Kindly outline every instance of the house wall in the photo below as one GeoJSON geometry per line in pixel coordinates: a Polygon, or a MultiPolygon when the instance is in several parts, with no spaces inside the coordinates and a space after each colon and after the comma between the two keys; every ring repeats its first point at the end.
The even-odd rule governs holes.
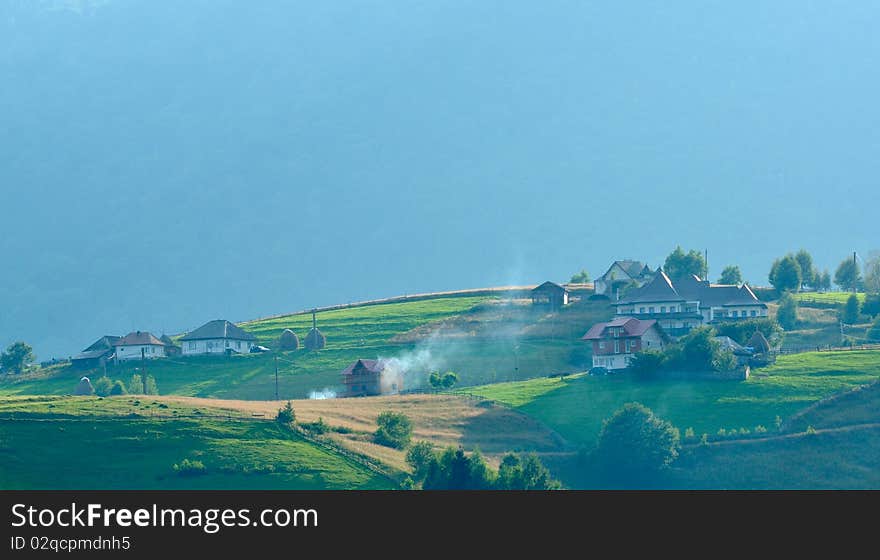
{"type": "Polygon", "coordinates": [[[757,305],[745,305],[741,306],[733,306],[713,309],[713,319],[715,320],[731,318],[743,318],[743,314],[745,313],[745,318],[756,318],[767,317],[767,309],[757,305]],[[736,311],[736,316],[731,315],[736,311]],[[756,313],[752,316],[752,312],[756,313]]]}
{"type": "Polygon", "coordinates": [[[250,341],[245,341],[220,338],[222,339],[210,339],[190,341],[181,341],[183,355],[216,354],[220,354],[225,353],[227,347],[236,351],[244,353],[249,351],[253,343],[250,341]]]}
{"type": "Polygon", "coordinates": [[[129,360],[141,359],[141,349],[144,349],[144,357],[147,359],[152,359],[165,357],[165,346],[149,345],[132,345],[130,346],[120,346],[116,347],[116,358],[122,361],[129,360]]]}
{"type": "Polygon", "coordinates": [[[632,356],[632,354],[613,354],[609,355],[594,355],[592,359],[593,367],[603,367],[609,370],[616,370],[625,369],[628,365],[629,360],[632,356]]]}
{"type": "Polygon", "coordinates": [[[665,347],[664,341],[660,334],[654,326],[653,326],[642,335],[642,346],[644,349],[661,350],[665,347]]]}

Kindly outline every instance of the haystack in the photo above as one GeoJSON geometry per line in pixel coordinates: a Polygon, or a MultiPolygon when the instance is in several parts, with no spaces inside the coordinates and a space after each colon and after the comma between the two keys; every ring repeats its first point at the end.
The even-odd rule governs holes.
{"type": "Polygon", "coordinates": [[[300,341],[296,333],[289,329],[285,329],[281,334],[279,340],[279,349],[283,351],[288,351],[297,350],[300,346],[300,341]]]}
{"type": "Polygon", "coordinates": [[[317,327],[313,327],[308,333],[305,339],[305,347],[311,351],[323,349],[326,345],[326,337],[317,327]]]}
{"type": "Polygon", "coordinates": [[[767,353],[770,349],[770,345],[767,339],[760,331],[756,331],[749,341],[747,346],[753,347],[756,353],[767,353]]]}
{"type": "Polygon", "coordinates": [[[83,376],[80,380],[77,386],[74,391],[74,395],[81,396],[86,396],[94,394],[94,389],[88,377],[83,376]]]}

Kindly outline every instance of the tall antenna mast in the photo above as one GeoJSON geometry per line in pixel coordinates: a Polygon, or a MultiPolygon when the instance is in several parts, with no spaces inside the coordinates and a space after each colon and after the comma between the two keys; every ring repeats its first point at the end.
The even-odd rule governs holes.
{"type": "Polygon", "coordinates": [[[313,329],[316,329],[316,308],[313,308],[312,314],[313,322],[313,329]]]}

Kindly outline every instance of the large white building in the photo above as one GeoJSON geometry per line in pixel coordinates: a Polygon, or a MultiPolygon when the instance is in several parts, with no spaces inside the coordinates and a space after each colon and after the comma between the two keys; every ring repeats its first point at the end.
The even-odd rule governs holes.
{"type": "Polygon", "coordinates": [[[617,315],[635,317],[641,319],[656,319],[665,332],[674,335],[683,334],[695,327],[719,321],[738,320],[767,317],[768,313],[767,305],[758,299],[748,285],[726,285],[712,284],[693,275],[686,276],[673,282],[663,271],[658,271],[653,280],[640,288],[630,291],[615,303],[617,315]]]}
{"type": "Polygon", "coordinates": [[[116,341],[113,345],[115,349],[116,359],[122,361],[128,360],[151,359],[166,357],[166,344],[149,332],[135,331],[116,341]]]}
{"type": "Polygon", "coordinates": [[[216,354],[222,354],[228,351],[240,353],[247,353],[255,344],[255,337],[234,324],[226,320],[213,320],[180,338],[183,355],[216,354]]]}

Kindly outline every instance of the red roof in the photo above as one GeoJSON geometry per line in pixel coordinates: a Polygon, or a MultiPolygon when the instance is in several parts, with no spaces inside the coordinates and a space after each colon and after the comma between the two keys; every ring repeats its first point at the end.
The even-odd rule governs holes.
{"type": "Polygon", "coordinates": [[[136,331],[129,334],[115,342],[113,346],[125,346],[148,345],[165,346],[165,343],[164,343],[149,332],[136,331]]]}
{"type": "Polygon", "coordinates": [[[342,371],[342,375],[353,375],[355,370],[360,363],[361,368],[367,371],[368,373],[377,374],[381,373],[385,368],[385,362],[380,360],[360,359],[350,365],[342,371]]]}
{"type": "Polygon", "coordinates": [[[598,323],[592,326],[586,334],[582,338],[582,340],[597,340],[602,339],[607,328],[622,327],[626,334],[626,336],[637,337],[641,336],[657,323],[655,319],[647,320],[642,320],[630,317],[619,317],[608,322],[598,323]]]}

